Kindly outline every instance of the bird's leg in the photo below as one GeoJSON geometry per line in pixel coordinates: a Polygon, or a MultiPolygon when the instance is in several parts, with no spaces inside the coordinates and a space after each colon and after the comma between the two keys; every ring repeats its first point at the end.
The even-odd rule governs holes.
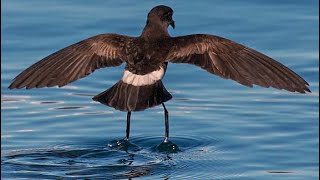
{"type": "Polygon", "coordinates": [[[129,140],[130,128],[130,121],[131,113],[130,110],[127,114],[127,121],[126,132],[126,136],[125,140],[128,141],[129,140]]]}
{"type": "Polygon", "coordinates": [[[168,112],[163,102],[162,104],[164,109],[165,117],[165,137],[164,141],[165,143],[168,142],[169,134],[169,121],[168,112]]]}

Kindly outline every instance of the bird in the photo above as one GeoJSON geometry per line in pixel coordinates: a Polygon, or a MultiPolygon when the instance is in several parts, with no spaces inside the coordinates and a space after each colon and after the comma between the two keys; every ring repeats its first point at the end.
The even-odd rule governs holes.
{"type": "Polygon", "coordinates": [[[62,87],[81,78],[85,77],[97,70],[102,68],[118,66],[125,64],[124,72],[121,80],[108,89],[91,98],[102,104],[127,113],[126,135],[124,140],[129,141],[131,112],[140,111],[162,105],[164,110],[165,128],[164,143],[169,142],[169,114],[164,103],[172,99],[172,95],[167,90],[162,82],[169,63],[190,64],[197,66],[210,73],[225,79],[231,79],[245,86],[252,87],[256,85],[267,88],[271,87],[299,93],[311,92],[306,81],[292,70],[272,58],[246,46],[226,38],[209,34],[194,34],[171,37],[168,31],[170,25],[175,30],[175,22],[173,18],[173,9],[165,5],[157,5],[148,12],[146,23],[139,37],[135,37],[113,33],[106,33],[93,36],[66,47],[42,59],[17,75],[9,86],[9,89],[53,87],[54,86],[62,87]]]}

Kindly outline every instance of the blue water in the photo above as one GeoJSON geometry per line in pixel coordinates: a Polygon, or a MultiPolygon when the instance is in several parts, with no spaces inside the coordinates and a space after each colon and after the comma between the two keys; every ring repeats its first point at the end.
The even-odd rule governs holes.
{"type": "Polygon", "coordinates": [[[278,179],[285,180],[318,179],[319,167],[319,109],[319,35],[319,2],[315,0],[302,1],[298,0],[265,0],[165,1],[94,1],[8,0],[1,2],[1,133],[1,179],[180,179],[278,179]],[[17,74],[40,59],[66,46],[93,35],[109,32],[113,32],[135,36],[139,35],[146,21],[146,15],[151,8],[159,4],[171,5],[175,12],[176,30],[169,29],[172,36],[196,33],[205,33],[214,34],[234,40],[265,53],[291,68],[309,82],[312,93],[306,94],[291,93],[286,91],[260,87],[248,88],[231,81],[219,78],[191,65],[170,64],[163,82],[174,98],[166,104],[170,118],[170,140],[181,149],[177,153],[159,152],[156,146],[162,142],[164,133],[164,119],[163,110],[161,106],[132,114],[130,145],[124,147],[110,146],[117,140],[125,138],[126,114],[92,101],[91,97],[110,87],[122,77],[123,66],[100,70],[89,76],[61,88],[49,88],[26,90],[7,90],[8,85],[17,74]]]}

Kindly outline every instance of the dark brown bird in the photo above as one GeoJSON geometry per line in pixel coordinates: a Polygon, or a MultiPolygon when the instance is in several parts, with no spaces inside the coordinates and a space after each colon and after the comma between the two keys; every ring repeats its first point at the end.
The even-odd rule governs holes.
{"type": "Polygon", "coordinates": [[[131,111],[141,111],[154,106],[162,104],[165,114],[165,137],[164,142],[168,142],[169,132],[168,112],[164,103],[172,98],[171,94],[165,88],[161,80],[165,74],[168,62],[175,63],[186,63],[193,64],[202,68],[211,73],[226,79],[231,79],[251,88],[254,84],[264,87],[272,87],[300,93],[310,92],[306,81],[287,67],[267,56],[243,45],[221,37],[205,34],[197,34],[175,37],[171,37],[168,32],[168,26],[170,25],[174,28],[175,24],[172,18],[173,10],[167,6],[161,5],[153,8],[148,14],[147,21],[142,33],[139,37],[132,37],[116,34],[102,34],[94,36],[69,46],[56,52],[41,60],[25,70],[17,76],[9,87],[10,89],[17,88],[36,88],[58,86],[60,87],[86,76],[98,69],[113,66],[118,66],[123,63],[126,63],[124,75],[121,80],[109,89],[93,97],[93,100],[127,113],[127,127],[125,140],[129,140],[130,122],[131,111]]]}

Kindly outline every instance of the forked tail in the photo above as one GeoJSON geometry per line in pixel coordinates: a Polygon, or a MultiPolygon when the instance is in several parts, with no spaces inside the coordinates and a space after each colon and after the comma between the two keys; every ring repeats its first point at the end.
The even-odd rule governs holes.
{"type": "Polygon", "coordinates": [[[136,86],[125,83],[121,80],[109,89],[93,97],[92,99],[106,105],[114,108],[121,111],[141,111],[151,107],[153,107],[169,100],[172,98],[171,94],[167,91],[163,84],[161,80],[158,81],[153,84],[149,85],[141,86],[136,86]]]}

